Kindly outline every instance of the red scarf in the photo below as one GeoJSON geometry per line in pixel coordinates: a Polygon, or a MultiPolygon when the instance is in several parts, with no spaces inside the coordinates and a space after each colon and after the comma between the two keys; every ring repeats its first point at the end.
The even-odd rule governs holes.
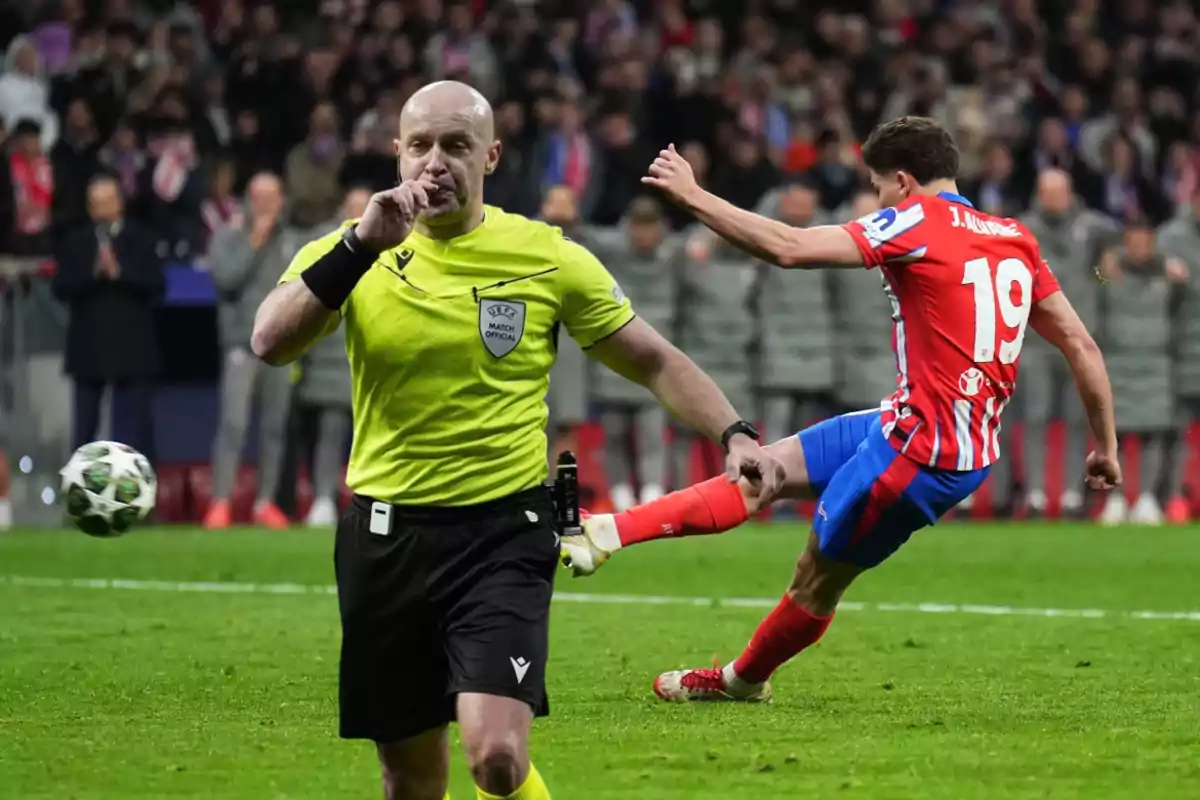
{"type": "Polygon", "coordinates": [[[50,222],[54,185],[51,161],[44,155],[28,158],[19,153],[13,153],[10,158],[10,166],[14,191],[17,232],[23,235],[35,235],[43,232],[48,226],[50,222]]]}

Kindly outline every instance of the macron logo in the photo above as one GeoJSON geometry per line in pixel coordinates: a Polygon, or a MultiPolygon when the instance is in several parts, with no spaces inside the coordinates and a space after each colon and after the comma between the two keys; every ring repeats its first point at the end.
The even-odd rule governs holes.
{"type": "Polygon", "coordinates": [[[517,678],[518,684],[522,682],[532,664],[523,657],[518,657],[514,658],[510,657],[510,662],[512,665],[517,678]]]}

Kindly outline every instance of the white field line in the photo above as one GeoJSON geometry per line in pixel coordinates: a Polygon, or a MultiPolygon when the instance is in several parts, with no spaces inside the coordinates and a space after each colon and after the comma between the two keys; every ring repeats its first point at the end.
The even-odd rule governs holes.
{"type": "MultiPolygon", "coordinates": [[[[0,585],[36,588],[70,588],[188,593],[277,595],[336,595],[336,586],[288,583],[193,582],[121,579],[56,578],[0,575],[0,585]]],[[[868,603],[847,601],[838,606],[841,611],[889,612],[931,614],[962,614],[992,616],[1093,619],[1121,619],[1200,622],[1200,611],[1127,611],[1081,608],[1036,608],[996,605],[926,603],[868,603]]],[[[623,594],[573,593],[560,591],[554,594],[555,602],[602,605],[677,606],[769,609],[778,603],[778,598],[697,597],[623,594]]]]}

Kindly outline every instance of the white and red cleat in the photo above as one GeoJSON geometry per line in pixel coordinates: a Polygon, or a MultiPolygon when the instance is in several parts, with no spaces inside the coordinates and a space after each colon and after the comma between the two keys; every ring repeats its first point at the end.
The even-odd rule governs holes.
{"type": "Polygon", "coordinates": [[[660,699],[671,702],[737,702],[754,703],[771,702],[773,695],[769,680],[759,684],[750,684],[737,677],[730,665],[722,668],[715,666],[711,668],[671,671],[663,673],[656,678],[653,685],[654,692],[660,699]]]}

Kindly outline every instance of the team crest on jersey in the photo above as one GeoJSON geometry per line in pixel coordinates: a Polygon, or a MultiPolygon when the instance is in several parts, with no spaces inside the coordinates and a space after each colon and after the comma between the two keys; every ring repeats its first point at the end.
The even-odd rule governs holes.
{"type": "Polygon", "coordinates": [[[978,395],[981,389],[983,383],[984,377],[983,373],[976,367],[971,367],[961,374],[958,382],[960,391],[966,396],[971,397],[978,395]]]}
{"type": "Polygon", "coordinates": [[[894,207],[887,207],[858,219],[857,222],[862,226],[864,235],[873,248],[877,248],[921,223],[924,219],[924,208],[918,203],[898,212],[894,207]]]}
{"type": "Polygon", "coordinates": [[[523,337],[526,315],[526,304],[521,301],[490,299],[481,299],[479,303],[479,330],[485,348],[494,356],[498,358],[505,356],[514,350],[523,337]]]}

